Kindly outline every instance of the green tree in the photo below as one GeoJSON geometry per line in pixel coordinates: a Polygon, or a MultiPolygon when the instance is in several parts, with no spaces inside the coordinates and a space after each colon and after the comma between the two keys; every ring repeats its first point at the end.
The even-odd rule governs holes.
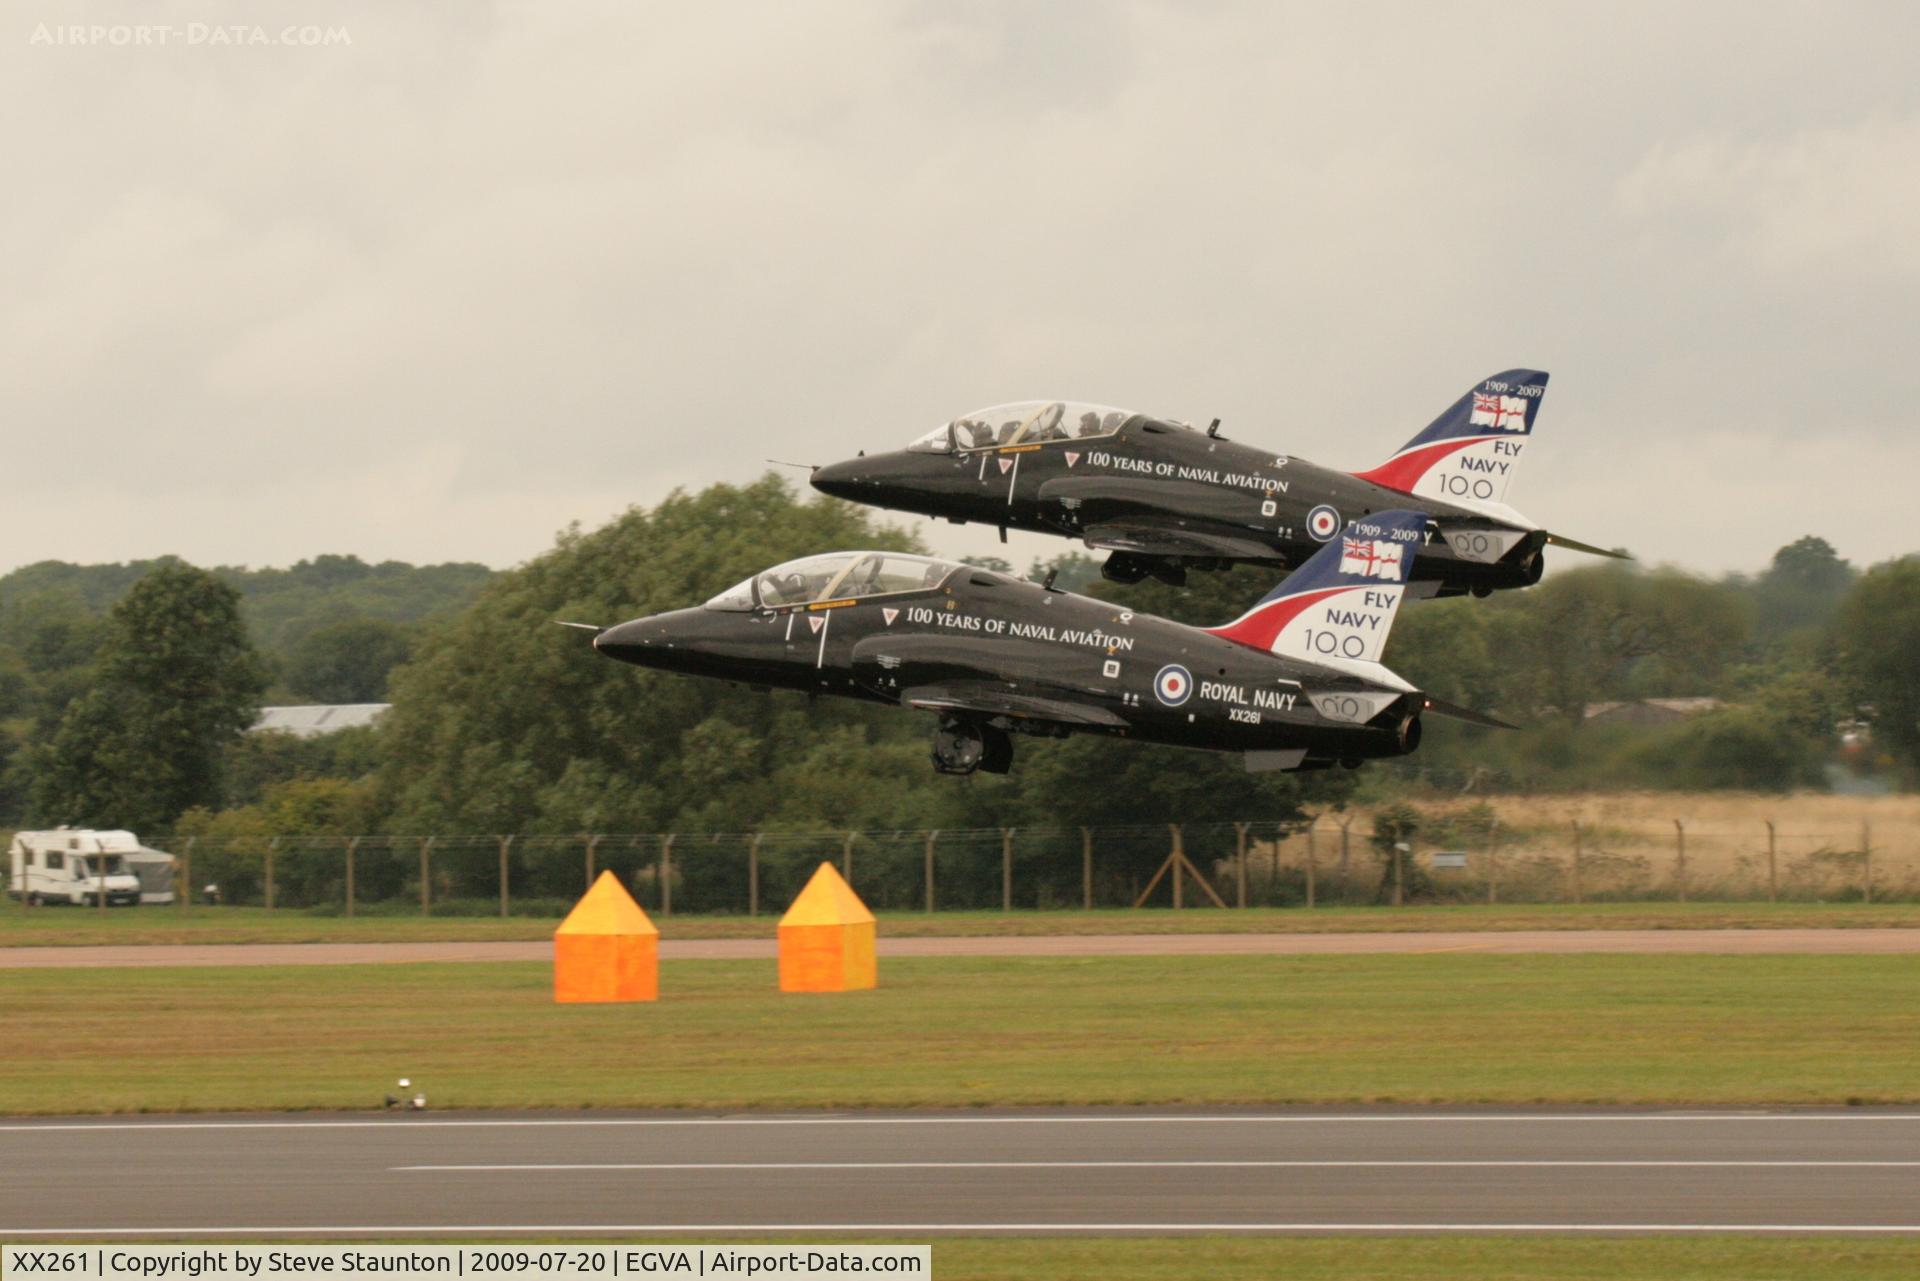
{"type": "Polygon", "coordinates": [[[1516,618],[1507,657],[1515,672],[1509,706],[1529,705],[1557,712],[1570,725],[1579,726],[1589,702],[1613,698],[1713,694],[1731,662],[1746,652],[1751,620],[1737,591],[1674,571],[1643,572],[1630,565],[1605,565],[1556,574],[1511,603],[1494,602],[1516,618]]]}
{"type": "Polygon", "coordinates": [[[1753,585],[1758,630],[1765,639],[1773,640],[1827,624],[1840,600],[1857,577],[1857,572],[1823,539],[1807,535],[1777,550],[1768,569],[1753,585]]]}
{"type": "MultiPolygon", "coordinates": [[[[840,826],[832,796],[783,797],[770,779],[846,726],[858,726],[874,742],[931,730],[910,717],[827,698],[817,702],[612,663],[592,652],[581,633],[552,625],[559,619],[605,624],[698,603],[774,562],[841,547],[915,548],[911,536],[873,523],[868,511],[830,499],[797,500],[783,479],[770,476],[748,486],[718,485],[694,495],[674,494],[652,510],[635,509],[595,532],[567,531],[553,551],[492,580],[471,609],[424,640],[414,660],[394,675],[391,712],[380,732],[387,758],[382,776],[402,830],[452,832],[662,831],[682,823],[717,824],[736,831],[803,807],[813,826],[840,826]]],[[[854,771],[861,754],[853,751],[843,765],[854,771]]]]}
{"type": "Polygon", "coordinates": [[[408,659],[411,646],[407,632],[396,624],[372,618],[352,618],[319,627],[294,644],[281,666],[280,681],[290,692],[318,703],[342,704],[384,702],[390,672],[408,659]]]}
{"type": "Polygon", "coordinates": [[[1907,558],[1872,567],[1846,594],[1837,611],[1832,630],[1837,661],[1853,695],[1869,709],[1875,739],[1910,769],[1920,769],[1920,560],[1907,558]]]}
{"type": "Polygon", "coordinates": [[[238,592],[202,570],[175,564],[155,571],[135,585],[108,618],[90,689],[67,709],[50,744],[33,749],[34,806],[44,821],[148,829],[165,828],[188,807],[220,803],[222,756],[254,720],[265,679],[240,617],[238,592]]]}

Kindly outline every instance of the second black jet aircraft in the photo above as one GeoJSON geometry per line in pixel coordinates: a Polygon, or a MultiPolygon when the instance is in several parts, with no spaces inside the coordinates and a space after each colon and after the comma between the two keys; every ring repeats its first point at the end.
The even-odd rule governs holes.
{"type": "Polygon", "coordinates": [[[1014,733],[1056,737],[1083,732],[1244,754],[1249,769],[1309,769],[1410,753],[1419,745],[1423,710],[1498,726],[1498,721],[1431,700],[1378,662],[1429,522],[1423,513],[1391,509],[1355,520],[1238,620],[1201,629],[964,564],[896,552],[852,551],[811,556],[761,572],[699,606],[638,619],[598,632],[593,643],[603,655],[637,665],[767,688],[785,688],[909,707],[937,715],[932,761],[944,773],[1007,772],[1014,733]]]}
{"type": "Polygon", "coordinates": [[[1549,376],[1518,368],[1488,378],[1471,389],[1383,464],[1352,474],[1234,441],[1147,414],[1063,401],[1025,402],[981,410],[940,426],[902,451],[866,455],[815,469],[810,481],[820,491],[857,502],[953,520],[1065,535],[1111,553],[1102,568],[1106,578],[1126,583],[1152,576],[1179,585],[1189,569],[1217,569],[1248,561],[1296,568],[1355,522],[1389,509],[1413,509],[1432,517],[1414,562],[1411,590],[1415,596],[1481,595],[1538,582],[1548,542],[1599,555],[1622,555],[1548,533],[1505,503],[1506,491],[1531,436],[1549,376]]]}

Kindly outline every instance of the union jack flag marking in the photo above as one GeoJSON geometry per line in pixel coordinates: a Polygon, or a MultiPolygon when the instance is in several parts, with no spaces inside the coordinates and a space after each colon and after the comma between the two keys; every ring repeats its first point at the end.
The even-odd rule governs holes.
{"type": "Polygon", "coordinates": [[[1397,580],[1402,566],[1403,549],[1400,545],[1367,539],[1345,538],[1342,542],[1341,558],[1339,568],[1341,572],[1397,580]]]}
{"type": "Polygon", "coordinates": [[[1523,398],[1492,394],[1474,393],[1470,425],[1493,427],[1498,430],[1524,431],[1526,427],[1526,403],[1523,398]]]}

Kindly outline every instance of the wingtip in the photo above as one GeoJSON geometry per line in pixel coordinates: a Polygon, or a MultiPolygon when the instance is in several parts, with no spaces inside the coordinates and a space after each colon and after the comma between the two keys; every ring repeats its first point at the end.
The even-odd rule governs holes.
{"type": "Polygon", "coordinates": [[[1618,560],[1634,561],[1636,557],[1622,548],[1605,548],[1561,535],[1549,532],[1545,538],[1548,544],[1591,555],[1618,560]]]}
{"type": "Polygon", "coordinates": [[[1438,715],[1490,728],[1509,730],[1518,730],[1520,726],[1489,714],[1426,696],[1424,700],[1426,710],[1438,715]]]}

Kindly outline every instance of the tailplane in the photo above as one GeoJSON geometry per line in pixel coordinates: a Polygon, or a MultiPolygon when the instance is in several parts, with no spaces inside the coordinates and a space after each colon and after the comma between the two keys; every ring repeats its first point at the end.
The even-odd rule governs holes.
{"type": "Polygon", "coordinates": [[[1534,426],[1548,379],[1547,373],[1517,368],[1489,377],[1465,394],[1385,462],[1368,471],[1353,473],[1359,478],[1411,495],[1471,506],[1490,507],[1503,516],[1507,491],[1534,426]]]}
{"type": "Polygon", "coordinates": [[[1370,673],[1378,664],[1429,521],[1423,513],[1395,509],[1355,520],[1251,609],[1231,623],[1207,630],[1212,634],[1265,652],[1351,670],[1362,663],[1370,673]]]}

